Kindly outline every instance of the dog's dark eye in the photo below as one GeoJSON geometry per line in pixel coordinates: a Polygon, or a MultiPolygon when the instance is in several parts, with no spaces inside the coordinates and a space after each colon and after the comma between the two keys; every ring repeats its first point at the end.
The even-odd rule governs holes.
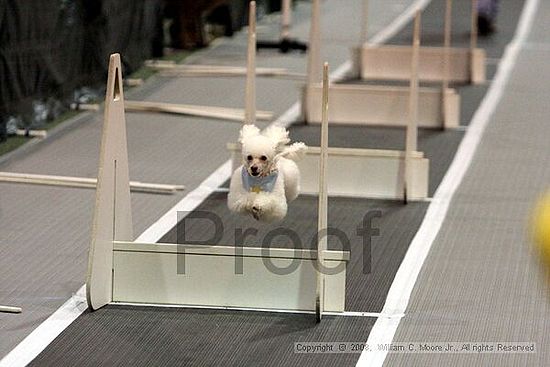
{"type": "Polygon", "coordinates": [[[268,158],[264,155],[263,155],[259,158],[263,161],[266,161],[267,159],[268,158]]]}
{"type": "Polygon", "coordinates": [[[252,155],[248,155],[247,158],[247,160],[251,161],[253,159],[252,155]]]}

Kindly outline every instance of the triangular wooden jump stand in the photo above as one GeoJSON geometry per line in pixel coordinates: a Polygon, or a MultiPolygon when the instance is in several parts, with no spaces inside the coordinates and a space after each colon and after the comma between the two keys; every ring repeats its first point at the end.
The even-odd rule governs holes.
{"type": "Polygon", "coordinates": [[[91,240],[87,278],[87,298],[89,307],[93,310],[97,309],[111,302],[113,298],[113,241],[133,241],[133,233],[129,181],[129,177],[124,97],[122,86],[122,68],[119,54],[113,54],[110,58],[105,102],[104,119],[99,164],[98,179],[91,240]]]}

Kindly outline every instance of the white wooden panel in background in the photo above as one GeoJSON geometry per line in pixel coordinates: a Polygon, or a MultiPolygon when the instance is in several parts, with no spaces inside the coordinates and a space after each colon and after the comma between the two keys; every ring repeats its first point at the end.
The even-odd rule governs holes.
{"type": "MultiPolygon", "coordinates": [[[[330,124],[349,124],[395,126],[406,126],[408,119],[409,87],[361,85],[344,85],[334,84],[330,86],[329,95],[330,102],[329,117],[330,124]]],[[[460,116],[460,96],[452,89],[447,90],[447,108],[443,111],[441,88],[419,88],[419,105],[418,126],[429,128],[442,128],[445,117],[446,121],[446,127],[453,128],[459,126],[460,116]]],[[[322,89],[321,85],[314,85],[308,89],[304,105],[304,116],[307,123],[321,123],[321,99],[322,89]]]]}
{"type": "MultiPolygon", "coordinates": [[[[403,175],[405,160],[405,152],[397,151],[358,149],[329,148],[328,183],[328,191],[331,196],[362,197],[399,199],[403,197],[404,182],[403,175]]],[[[428,184],[429,160],[423,157],[418,151],[412,158],[412,177],[410,199],[415,200],[427,198],[428,184]]],[[[307,194],[313,194],[317,193],[318,163],[319,155],[315,148],[310,148],[305,158],[298,163],[301,173],[301,192],[307,194]]]]}
{"type": "MultiPolygon", "coordinates": [[[[344,148],[328,148],[329,159],[328,168],[328,192],[330,196],[361,197],[396,199],[403,199],[403,173],[405,161],[405,155],[404,151],[390,150],[360,149],[344,148]]],[[[413,152],[412,157],[411,191],[408,199],[415,200],[425,199],[428,194],[429,172],[429,160],[420,152],[413,152]]],[[[298,162],[301,174],[301,193],[318,195],[318,163],[320,151],[318,147],[309,147],[305,158],[298,162]]],[[[242,164],[241,154],[236,144],[229,143],[227,148],[232,152],[233,164],[235,169],[242,164]]]]}
{"type": "MultiPolygon", "coordinates": [[[[383,80],[410,80],[412,50],[411,46],[367,46],[362,46],[361,57],[361,75],[362,79],[383,80]]],[[[486,55],[485,50],[477,48],[472,51],[466,48],[451,48],[449,52],[449,81],[479,84],[485,82],[486,78],[485,65],[486,55]]],[[[445,74],[444,66],[445,52],[444,47],[420,47],[419,76],[421,81],[442,81],[445,74]]]]}

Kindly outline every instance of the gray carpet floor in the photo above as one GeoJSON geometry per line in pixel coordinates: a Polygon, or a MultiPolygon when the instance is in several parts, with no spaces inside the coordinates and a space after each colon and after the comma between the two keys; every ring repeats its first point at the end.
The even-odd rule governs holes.
{"type": "Polygon", "coordinates": [[[329,338],[340,341],[355,340],[356,336],[371,328],[374,322],[373,318],[337,317],[326,317],[321,324],[316,324],[313,315],[299,315],[229,311],[136,308],[119,306],[109,306],[94,313],[87,313],[75,321],[71,327],[79,331],[75,334],[62,334],[55,342],[56,348],[49,348],[32,362],[32,366],[221,366],[334,366],[354,364],[358,354],[294,354],[294,342],[318,342],[329,338]],[[95,347],[103,340],[117,340],[117,344],[111,344],[101,352],[95,347]]]}

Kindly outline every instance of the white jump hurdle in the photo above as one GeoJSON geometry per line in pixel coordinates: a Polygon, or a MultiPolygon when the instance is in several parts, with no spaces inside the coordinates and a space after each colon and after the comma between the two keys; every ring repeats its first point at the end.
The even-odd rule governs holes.
{"type": "MultiPolygon", "coordinates": [[[[429,161],[422,153],[417,151],[418,82],[417,78],[413,76],[409,90],[407,122],[406,151],[344,148],[328,148],[328,194],[335,196],[382,198],[412,200],[421,200],[426,198],[428,194],[429,170],[429,161]]],[[[298,163],[302,173],[301,186],[302,193],[312,194],[317,193],[319,172],[317,163],[320,156],[320,149],[316,147],[310,147],[304,159],[298,163]]],[[[235,169],[241,164],[241,155],[239,145],[229,143],[228,148],[232,153],[233,165],[235,169]]],[[[415,19],[415,48],[419,49],[420,12],[417,12],[415,19]]],[[[312,57],[317,57],[316,48],[310,47],[313,55],[308,64],[310,70],[316,70],[318,65],[312,57]]],[[[317,29],[319,25],[312,21],[310,42],[315,43],[314,37],[318,37],[317,29]]],[[[313,12],[319,12],[319,0],[313,0],[313,12]]],[[[417,69],[418,57],[411,60],[412,69],[417,69]]],[[[335,104],[331,99],[331,109],[335,104]]],[[[307,74],[314,76],[313,71],[307,74]]]]}
{"type": "MultiPolygon", "coordinates": [[[[347,124],[381,126],[405,126],[407,122],[409,91],[407,87],[395,87],[366,85],[332,84],[329,91],[331,106],[329,117],[331,124],[347,124]]],[[[422,87],[418,89],[420,107],[418,119],[419,128],[457,128],[460,124],[460,95],[453,89],[442,90],[435,88],[422,87]],[[441,103],[445,98],[448,103],[441,103]]],[[[320,116],[319,103],[322,91],[320,85],[311,85],[304,91],[303,112],[304,121],[308,123],[320,123],[320,116]]]]}
{"type": "MultiPolygon", "coordinates": [[[[350,84],[337,83],[330,86],[329,92],[331,103],[329,118],[330,124],[347,124],[393,126],[406,126],[409,114],[409,88],[398,86],[350,84]]],[[[425,87],[418,89],[419,106],[418,125],[425,128],[457,128],[460,123],[460,97],[456,90],[448,88],[448,84],[441,88],[425,87]]],[[[309,123],[321,123],[321,101],[322,87],[316,77],[319,67],[314,63],[319,63],[320,35],[320,12],[318,6],[312,6],[312,21],[310,39],[309,65],[307,83],[303,92],[302,113],[304,120],[309,123]]],[[[361,34],[364,39],[366,28],[362,27],[361,34]]],[[[410,57],[408,67],[410,73],[410,57]]],[[[363,11],[366,12],[366,3],[363,11]]]]}
{"type": "MultiPolygon", "coordinates": [[[[486,51],[477,47],[477,0],[472,0],[471,19],[471,32],[469,48],[450,48],[451,1],[447,1],[447,9],[445,19],[445,28],[450,31],[445,33],[444,47],[422,47],[419,56],[419,77],[421,81],[438,82],[447,79],[452,82],[479,84],[486,82],[486,51]]],[[[410,80],[410,64],[412,56],[412,50],[411,46],[387,45],[371,45],[365,42],[359,50],[353,50],[354,55],[359,54],[359,67],[361,79],[378,80],[410,80]]],[[[367,22],[365,17],[363,23],[367,22]]]]}
{"type": "MultiPolygon", "coordinates": [[[[328,192],[330,196],[347,197],[389,199],[404,199],[406,155],[404,151],[328,147],[328,192]]],[[[429,169],[429,161],[422,152],[413,151],[410,157],[411,175],[408,200],[422,200],[428,197],[429,169]]],[[[318,186],[320,147],[309,147],[305,157],[298,163],[301,173],[301,193],[309,195],[316,195],[318,186]]],[[[241,163],[241,156],[240,147],[236,144],[230,142],[227,146],[232,155],[235,170],[241,163]]]]}
{"type": "MultiPolygon", "coordinates": [[[[345,299],[345,268],[350,252],[340,251],[328,251],[324,246],[314,250],[276,248],[268,250],[260,247],[206,246],[183,244],[139,243],[133,242],[124,110],[120,57],[116,54],[111,56],[109,70],[99,173],[87,278],[87,298],[90,309],[95,310],[111,303],[155,304],[194,307],[231,308],[296,312],[316,312],[319,320],[323,311],[343,312],[345,299]],[[336,274],[324,274],[322,282],[324,286],[320,292],[317,287],[320,275],[318,262],[328,268],[343,268],[336,274]],[[284,275],[276,274],[266,266],[266,261],[275,267],[284,268],[293,263],[296,270],[284,275]],[[243,266],[243,274],[235,274],[235,263],[237,259],[243,266]],[[177,264],[185,257],[185,274],[177,264]]],[[[319,208],[320,216],[326,213],[326,199],[319,208]]],[[[255,14],[255,3],[251,2],[251,13],[255,14]]]]}

